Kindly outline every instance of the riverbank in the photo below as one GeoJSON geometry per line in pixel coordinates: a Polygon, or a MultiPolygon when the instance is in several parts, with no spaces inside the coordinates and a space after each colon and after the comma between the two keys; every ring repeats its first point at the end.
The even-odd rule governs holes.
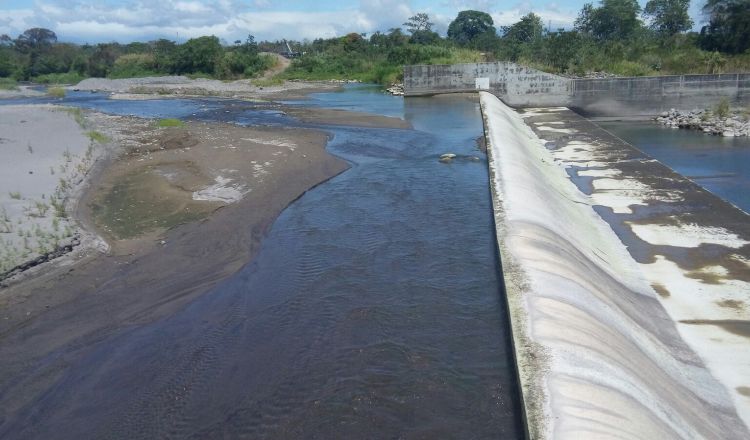
{"type": "Polygon", "coordinates": [[[705,133],[727,137],[743,137],[750,136],[750,122],[746,114],[742,114],[738,112],[723,117],[715,115],[710,111],[701,109],[686,111],[672,109],[666,112],[662,112],[655,120],[666,127],[699,130],[705,133]]]}
{"type": "Polygon", "coordinates": [[[335,90],[341,87],[340,83],[321,81],[283,81],[282,83],[263,86],[255,85],[252,80],[225,81],[201,78],[197,79],[191,79],[184,76],[165,76],[163,77],[150,77],[121,79],[91,78],[82,81],[77,85],[66,87],[70,90],[112,93],[115,99],[163,99],[167,97],[220,97],[253,100],[289,100],[302,99],[309,93],[335,90]]]}
{"type": "Polygon", "coordinates": [[[565,108],[529,109],[517,114],[490,94],[482,93],[498,236],[528,426],[532,438],[572,438],[627,435],[636,438],[743,438],[749,435],[750,405],[745,378],[750,377],[747,341],[750,295],[750,222],[746,214],[565,108]]]}
{"type": "Polygon", "coordinates": [[[94,122],[77,109],[48,105],[21,105],[17,106],[0,106],[0,227],[0,282],[68,253],[76,246],[80,251],[106,247],[97,236],[81,228],[77,220],[70,216],[84,187],[93,164],[109,151],[109,139],[94,129],[94,122]]]}

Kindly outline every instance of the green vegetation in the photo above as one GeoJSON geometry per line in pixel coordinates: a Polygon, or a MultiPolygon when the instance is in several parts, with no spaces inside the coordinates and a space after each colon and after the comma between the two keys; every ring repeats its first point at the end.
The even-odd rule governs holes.
{"type": "Polygon", "coordinates": [[[17,192],[9,192],[9,197],[10,195],[11,199],[19,200],[21,199],[21,195],[20,192],[16,191],[17,192]]]}
{"type": "Polygon", "coordinates": [[[58,98],[64,98],[66,93],[65,89],[64,88],[55,86],[56,87],[49,87],[47,90],[47,94],[53,97],[58,98]]]}
{"type": "Polygon", "coordinates": [[[714,114],[718,117],[723,119],[728,117],[730,113],[730,101],[725,97],[720,100],[713,110],[714,114]]]}
{"type": "MultiPolygon", "coordinates": [[[[417,13],[400,27],[369,35],[352,33],[342,37],[290,43],[301,56],[295,58],[287,71],[273,79],[256,79],[255,85],[274,85],[285,79],[327,80],[332,79],[351,79],[385,84],[399,80],[403,64],[444,64],[481,61],[510,60],[555,73],[580,75],[595,71],[631,76],[663,74],[736,72],[750,70],[750,0],[703,0],[703,11],[708,21],[699,32],[691,32],[693,24],[688,13],[690,0],[648,0],[642,9],[638,0],[601,0],[583,5],[573,29],[546,29],[540,17],[531,12],[510,26],[496,27],[491,16],[483,11],[463,10],[450,24],[445,39],[432,30],[433,24],[426,13],[417,13]]],[[[78,45],[58,42],[55,33],[47,29],[33,27],[15,38],[0,34],[0,88],[14,88],[15,81],[28,80],[51,84],[70,84],[86,77],[107,77],[118,78],[173,74],[229,80],[257,77],[274,66],[276,59],[261,52],[274,52],[285,46],[281,41],[256,43],[253,35],[226,45],[213,35],[194,38],[180,44],[164,39],[147,42],[78,45]]]]}
{"type": "Polygon", "coordinates": [[[185,123],[182,121],[178,119],[171,118],[167,118],[165,119],[160,119],[157,123],[157,127],[163,128],[172,127],[184,127],[185,123]]]}
{"type": "Polygon", "coordinates": [[[76,72],[68,72],[66,73],[52,73],[41,75],[36,76],[32,78],[33,82],[44,84],[76,84],[85,78],[84,76],[76,72]]]}
{"type": "Polygon", "coordinates": [[[486,34],[464,45],[490,53],[493,59],[514,61],[554,73],[580,75],[590,72],[605,72],[625,76],[657,75],[664,74],[740,72],[750,70],[750,0],[709,0],[706,4],[706,12],[717,10],[728,12],[723,15],[718,13],[711,15],[711,23],[698,33],[685,31],[691,28],[692,22],[687,12],[689,0],[649,0],[642,11],[636,0],[601,0],[598,5],[587,4],[582,8],[573,30],[545,30],[541,18],[532,13],[522,18],[519,22],[501,29],[500,36],[486,34]],[[734,41],[733,45],[726,45],[726,41],[734,41]],[[746,27],[738,26],[741,20],[746,27]]]}
{"type": "Polygon", "coordinates": [[[0,78],[0,90],[17,90],[18,88],[15,80],[11,78],[0,78]]]}
{"type": "Polygon", "coordinates": [[[325,40],[316,40],[309,44],[300,46],[305,55],[294,60],[288,70],[279,77],[288,79],[322,80],[331,79],[346,79],[385,84],[401,79],[403,64],[444,64],[479,61],[483,58],[477,51],[467,48],[460,48],[445,40],[439,40],[437,44],[415,44],[410,42],[410,38],[399,29],[395,29],[386,34],[377,32],[367,39],[358,34],[350,34],[344,37],[325,40]]]}
{"type": "Polygon", "coordinates": [[[162,178],[147,167],[119,177],[109,190],[91,204],[93,218],[99,227],[115,238],[122,239],[135,237],[154,230],[171,228],[177,225],[205,218],[216,206],[193,201],[192,193],[169,183],[166,179],[162,178]]]}
{"type": "Polygon", "coordinates": [[[104,134],[100,132],[96,131],[88,131],[86,134],[92,142],[94,142],[104,144],[110,142],[110,138],[104,134]]]}
{"type": "Polygon", "coordinates": [[[75,107],[66,107],[62,110],[70,114],[81,128],[85,128],[85,119],[81,108],[75,107]]]}
{"type": "Polygon", "coordinates": [[[117,78],[172,74],[180,74],[223,79],[253,78],[274,65],[275,57],[259,54],[258,43],[249,35],[245,42],[237,41],[231,46],[223,46],[216,36],[207,36],[191,39],[182,44],[163,39],[146,43],[136,42],[127,44],[111,43],[81,46],[57,41],[57,36],[53,31],[42,28],[31,28],[14,39],[6,35],[0,35],[0,79],[3,85],[14,85],[16,80],[32,81],[47,84],[74,84],[87,77],[106,77],[117,78]]]}

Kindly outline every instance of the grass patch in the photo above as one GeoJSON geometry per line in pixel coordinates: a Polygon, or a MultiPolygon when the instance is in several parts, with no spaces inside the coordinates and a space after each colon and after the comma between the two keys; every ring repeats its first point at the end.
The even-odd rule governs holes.
{"type": "Polygon", "coordinates": [[[92,142],[95,142],[103,144],[110,142],[111,139],[107,136],[100,132],[96,131],[90,131],[86,133],[89,138],[92,142]]]}
{"type": "Polygon", "coordinates": [[[66,93],[65,89],[61,87],[49,87],[47,90],[47,94],[55,98],[61,99],[65,97],[66,93]]]}
{"type": "Polygon", "coordinates": [[[0,78],[0,90],[18,90],[17,84],[15,80],[12,78],[0,78]]]}
{"type": "Polygon", "coordinates": [[[284,79],[276,77],[270,78],[262,78],[250,80],[252,84],[257,87],[266,87],[279,86],[284,84],[284,79]]]}
{"type": "Polygon", "coordinates": [[[36,83],[45,84],[76,84],[86,78],[85,77],[75,72],[70,72],[66,73],[54,73],[36,76],[37,77],[32,77],[32,81],[36,83]]]}
{"type": "Polygon", "coordinates": [[[19,200],[21,199],[21,195],[20,192],[16,191],[17,192],[9,192],[9,196],[12,198],[10,199],[19,200]]]}
{"type": "Polygon", "coordinates": [[[185,123],[182,121],[178,119],[172,118],[167,118],[165,119],[160,119],[157,123],[157,127],[163,128],[172,127],[184,127],[185,123]]]}
{"type": "Polygon", "coordinates": [[[85,119],[81,108],[73,107],[66,107],[62,109],[72,116],[76,122],[81,128],[85,128],[85,119]]]}

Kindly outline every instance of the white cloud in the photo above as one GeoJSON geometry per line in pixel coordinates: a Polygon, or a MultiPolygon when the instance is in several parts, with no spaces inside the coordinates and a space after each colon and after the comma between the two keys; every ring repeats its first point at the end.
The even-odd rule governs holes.
{"type": "Polygon", "coordinates": [[[501,2],[490,0],[445,0],[427,8],[414,9],[410,0],[362,0],[319,11],[283,10],[290,3],[267,0],[126,0],[118,5],[92,0],[39,0],[33,9],[4,10],[0,3],[0,32],[15,36],[31,27],[46,27],[56,32],[62,41],[96,42],[146,40],[158,38],[180,39],[213,34],[227,41],[242,39],[252,33],[258,40],[327,38],[344,35],[351,32],[370,33],[400,26],[414,13],[423,11],[429,13],[437,31],[444,35],[449,24],[460,10],[473,9],[489,11],[498,28],[516,22],[531,10],[541,16],[546,26],[550,21],[553,29],[572,26],[578,11],[566,10],[552,2],[536,10],[527,0],[510,7],[503,7],[501,2]]]}

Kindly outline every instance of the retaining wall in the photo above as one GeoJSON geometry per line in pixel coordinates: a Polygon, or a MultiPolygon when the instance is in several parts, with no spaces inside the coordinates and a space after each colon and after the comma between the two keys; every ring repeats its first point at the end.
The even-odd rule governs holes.
{"type": "Polygon", "coordinates": [[[688,75],[599,79],[571,79],[508,62],[450,65],[426,65],[404,66],[404,82],[405,96],[413,96],[469,92],[483,90],[491,92],[513,107],[569,107],[586,116],[651,116],[672,108],[692,109],[710,107],[726,97],[735,105],[750,105],[750,74],[688,75]]]}

